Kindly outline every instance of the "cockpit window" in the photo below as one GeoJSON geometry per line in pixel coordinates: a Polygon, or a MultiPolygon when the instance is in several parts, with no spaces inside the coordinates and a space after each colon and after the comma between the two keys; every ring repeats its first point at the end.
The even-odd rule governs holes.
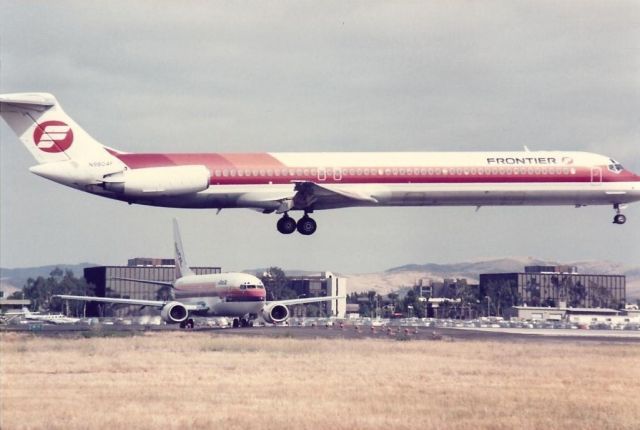
{"type": "Polygon", "coordinates": [[[612,159],[609,159],[609,161],[608,170],[615,173],[619,173],[623,171],[624,169],[622,165],[618,162],[612,159]]]}

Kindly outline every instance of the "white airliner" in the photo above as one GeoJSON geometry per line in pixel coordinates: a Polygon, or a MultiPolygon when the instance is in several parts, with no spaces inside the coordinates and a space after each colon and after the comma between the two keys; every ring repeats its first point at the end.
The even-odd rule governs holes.
{"type": "Polygon", "coordinates": [[[161,308],[161,317],[166,323],[178,324],[182,327],[193,327],[194,323],[192,316],[214,316],[233,317],[233,327],[252,325],[255,318],[260,317],[269,324],[284,322],[288,320],[290,313],[288,306],[341,299],[345,296],[328,296],[286,300],[266,301],[266,289],[259,278],[245,273],[229,273],[197,275],[190,269],[186,261],[177,221],[174,218],[175,283],[140,279],[118,278],[124,280],[171,287],[173,299],[168,301],[141,300],[87,296],[61,295],[54,296],[62,299],[100,302],[161,308]]]}
{"type": "Polygon", "coordinates": [[[29,311],[29,309],[23,306],[22,310],[25,320],[45,322],[55,324],[72,324],[81,320],[77,318],[68,317],[62,314],[41,314],[38,312],[33,313],[29,311]]]}
{"type": "Polygon", "coordinates": [[[504,152],[336,153],[126,153],[101,145],[66,115],[54,97],[46,93],[0,94],[0,113],[38,162],[30,171],[53,181],[91,193],[133,204],[186,208],[250,208],[262,212],[283,214],[277,223],[278,230],[285,235],[297,231],[308,236],[316,231],[316,222],[308,215],[316,210],[361,206],[444,206],[529,205],[612,205],[615,211],[614,223],[623,224],[627,219],[621,212],[625,204],[640,200],[640,177],[623,168],[621,164],[607,156],[583,152],[545,151],[504,152]],[[303,211],[304,215],[297,221],[289,216],[289,211],[303,211]]]}

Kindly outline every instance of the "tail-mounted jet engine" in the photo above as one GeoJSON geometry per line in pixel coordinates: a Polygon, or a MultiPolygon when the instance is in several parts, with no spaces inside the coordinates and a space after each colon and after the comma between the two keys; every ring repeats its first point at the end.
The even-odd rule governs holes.
{"type": "Polygon", "coordinates": [[[208,188],[211,175],[208,169],[202,165],[188,165],[186,166],[151,167],[150,168],[130,169],[110,175],[105,176],[103,180],[105,189],[121,194],[133,196],[156,196],[161,195],[172,196],[195,193],[206,190],[208,188]]]}

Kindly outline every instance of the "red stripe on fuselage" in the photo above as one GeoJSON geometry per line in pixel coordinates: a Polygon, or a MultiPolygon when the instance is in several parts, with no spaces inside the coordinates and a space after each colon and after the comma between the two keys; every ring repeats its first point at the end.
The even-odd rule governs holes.
{"type": "Polygon", "coordinates": [[[217,297],[223,299],[227,298],[239,300],[252,298],[257,301],[266,299],[266,293],[264,289],[242,289],[238,287],[217,287],[210,284],[197,284],[174,288],[176,299],[203,297],[217,297]]]}
{"type": "MultiPolygon", "coordinates": [[[[417,184],[466,183],[535,183],[590,182],[594,181],[592,168],[571,166],[525,167],[503,166],[433,167],[386,167],[382,166],[360,167],[325,168],[316,166],[301,167],[286,166],[270,154],[264,153],[230,153],[226,154],[206,153],[180,154],[124,154],[114,153],[115,156],[132,169],[185,165],[204,165],[211,171],[210,185],[237,185],[288,184],[299,181],[333,184],[337,183],[350,184],[400,184],[413,183],[417,184]]],[[[640,177],[628,171],[617,173],[610,172],[606,166],[594,166],[602,171],[602,182],[640,182],[640,177]]],[[[597,174],[594,182],[599,182],[597,174]]]]}

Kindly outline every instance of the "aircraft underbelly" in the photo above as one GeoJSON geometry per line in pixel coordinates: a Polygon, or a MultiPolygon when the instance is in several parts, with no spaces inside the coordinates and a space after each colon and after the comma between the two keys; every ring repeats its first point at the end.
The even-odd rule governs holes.
{"type": "MultiPolygon", "coordinates": [[[[312,207],[317,210],[350,207],[395,206],[417,206],[510,205],[558,205],[627,203],[640,200],[638,190],[628,191],[631,187],[624,183],[599,184],[583,183],[509,183],[439,184],[339,184],[341,190],[352,190],[360,195],[372,196],[372,200],[351,199],[343,196],[317,198],[312,207]]],[[[226,186],[212,186],[204,192],[182,196],[160,197],[145,200],[137,199],[134,203],[158,206],[193,208],[242,208],[267,209],[276,208],[280,202],[275,201],[269,206],[269,200],[253,203],[242,198],[249,193],[258,196],[263,192],[265,196],[276,195],[291,189],[289,185],[269,185],[253,187],[224,185],[226,186]]]]}
{"type": "Polygon", "coordinates": [[[226,316],[236,316],[240,317],[244,316],[248,314],[257,314],[261,310],[263,306],[263,302],[221,302],[211,310],[213,315],[226,316]]]}
{"type": "Polygon", "coordinates": [[[255,314],[259,312],[263,306],[263,302],[249,301],[251,302],[227,302],[218,297],[193,297],[179,299],[182,303],[190,305],[199,305],[202,307],[206,307],[207,311],[200,313],[196,312],[196,315],[205,316],[216,316],[239,317],[252,313],[255,314]]]}

